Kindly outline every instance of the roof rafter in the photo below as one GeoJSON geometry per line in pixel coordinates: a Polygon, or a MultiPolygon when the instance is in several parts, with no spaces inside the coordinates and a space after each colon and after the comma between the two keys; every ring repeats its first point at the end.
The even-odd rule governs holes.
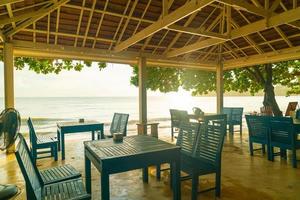
{"type": "MultiPolygon", "coordinates": [[[[300,19],[300,7],[298,7],[298,8],[284,12],[274,16],[271,16],[268,21],[268,27],[265,19],[257,21],[253,23],[243,26],[243,27],[232,30],[231,35],[231,39],[233,39],[241,37],[257,32],[265,30],[265,29],[277,26],[298,20],[300,19]]],[[[168,57],[172,57],[180,55],[201,49],[224,42],[224,40],[217,39],[215,38],[210,38],[212,39],[207,39],[187,46],[185,47],[179,48],[168,53],[167,54],[168,57]]]]}
{"type": "Polygon", "coordinates": [[[15,28],[11,30],[5,32],[6,36],[9,37],[23,29],[32,24],[38,20],[49,14],[51,12],[55,10],[61,6],[67,3],[70,0],[57,0],[57,2],[49,4],[48,4],[37,11],[31,13],[31,17],[27,20],[22,23],[21,23],[15,28]]]}
{"type": "Polygon", "coordinates": [[[15,3],[23,1],[24,0],[1,0],[0,5],[1,6],[2,6],[15,3]]]}
{"type": "Polygon", "coordinates": [[[193,13],[199,10],[213,2],[215,0],[204,0],[202,1],[197,3],[194,1],[190,1],[185,4],[171,13],[170,13],[149,26],[143,30],[136,34],[130,38],[122,42],[118,45],[115,48],[115,52],[119,52],[140,41],[157,32],[172,24],[193,13]]]}
{"type": "Polygon", "coordinates": [[[235,0],[217,0],[218,2],[223,3],[227,5],[233,6],[237,6],[239,8],[243,9],[245,11],[261,16],[265,17],[268,16],[268,11],[267,11],[264,9],[251,4],[246,2],[247,1],[235,0]]]}

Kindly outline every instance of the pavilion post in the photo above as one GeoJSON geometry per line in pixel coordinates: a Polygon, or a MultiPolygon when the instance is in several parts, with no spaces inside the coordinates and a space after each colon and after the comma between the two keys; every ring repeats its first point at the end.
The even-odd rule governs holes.
{"type": "Polygon", "coordinates": [[[14,66],[13,61],[14,63],[13,52],[13,45],[10,43],[4,43],[3,53],[4,67],[4,88],[5,104],[5,108],[14,108],[14,66]]]}
{"type": "Polygon", "coordinates": [[[224,89],[223,72],[223,62],[220,62],[217,67],[216,70],[216,85],[217,107],[217,113],[222,113],[224,100],[224,89]]]}
{"type": "MultiPolygon", "coordinates": [[[[5,104],[5,108],[14,108],[14,66],[13,49],[13,45],[10,43],[5,42],[4,44],[3,51],[4,71],[4,90],[5,104]]],[[[15,151],[15,146],[14,144],[10,146],[6,151],[8,154],[16,152],[15,151]]]]}
{"type": "Polygon", "coordinates": [[[147,95],[146,80],[147,76],[146,71],[146,58],[144,57],[139,57],[138,65],[139,69],[139,78],[138,82],[139,86],[139,124],[141,124],[141,125],[138,131],[138,134],[146,135],[147,133],[147,125],[146,127],[147,121],[147,95]]]}

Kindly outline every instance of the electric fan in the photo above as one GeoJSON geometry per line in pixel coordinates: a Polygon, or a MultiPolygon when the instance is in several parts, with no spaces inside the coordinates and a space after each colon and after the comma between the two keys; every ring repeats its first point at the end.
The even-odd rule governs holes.
{"type": "MultiPolygon", "coordinates": [[[[8,108],[8,109],[3,110],[0,115],[0,150],[5,150],[9,148],[14,143],[17,138],[18,135],[21,122],[19,112],[16,110],[12,108],[8,108]]],[[[4,185],[0,184],[0,200],[8,199],[16,194],[18,191],[17,187],[14,185],[4,185]]]]}

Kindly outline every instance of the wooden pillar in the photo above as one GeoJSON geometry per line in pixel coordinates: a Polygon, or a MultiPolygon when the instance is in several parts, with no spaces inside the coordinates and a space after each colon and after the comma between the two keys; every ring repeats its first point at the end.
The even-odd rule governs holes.
{"type": "Polygon", "coordinates": [[[10,43],[4,43],[3,53],[4,63],[4,88],[5,104],[5,108],[14,108],[14,66],[13,61],[14,63],[13,52],[13,45],[10,43]]]}
{"type": "Polygon", "coordinates": [[[223,63],[221,62],[219,63],[216,69],[216,88],[217,104],[217,113],[222,113],[223,107],[223,102],[224,94],[223,96],[224,90],[223,73],[223,63]]]}
{"type": "MultiPolygon", "coordinates": [[[[147,97],[146,78],[146,58],[144,57],[140,57],[138,62],[139,72],[139,123],[142,124],[147,124],[147,97]]],[[[146,135],[147,133],[147,126],[143,126],[143,131],[139,132],[142,134],[146,135]]]]}

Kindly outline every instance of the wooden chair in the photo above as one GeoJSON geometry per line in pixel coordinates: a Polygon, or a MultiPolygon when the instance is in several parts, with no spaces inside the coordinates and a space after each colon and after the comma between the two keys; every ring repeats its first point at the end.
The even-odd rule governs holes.
{"type": "Polygon", "coordinates": [[[59,160],[58,159],[58,142],[56,138],[55,137],[47,136],[38,136],[35,131],[31,118],[28,118],[27,123],[29,129],[30,141],[32,157],[35,164],[37,158],[38,159],[49,157],[54,157],[55,161],[59,160]],[[50,155],[49,155],[38,157],[39,154],[46,155],[44,154],[49,154],[50,152],[50,155]],[[43,149],[41,150],[43,151],[39,151],[39,149],[43,149]],[[44,149],[46,149],[46,150],[42,150],[44,149]]]}
{"type": "Polygon", "coordinates": [[[291,116],[291,112],[296,110],[297,106],[298,106],[298,102],[289,102],[289,103],[286,110],[285,116],[291,116]]]}
{"type": "Polygon", "coordinates": [[[104,135],[104,138],[111,138],[113,137],[113,133],[123,133],[123,136],[126,136],[127,134],[127,126],[128,122],[129,114],[119,113],[114,113],[114,114],[111,125],[110,126],[110,134],[106,134],[100,133],[98,131],[98,139],[104,139],[102,138],[104,135]]]}
{"type": "Polygon", "coordinates": [[[30,153],[28,147],[26,149],[26,143],[23,137],[20,135],[20,141],[17,147],[15,154],[26,184],[26,191],[27,199],[30,200],[52,199],[61,200],[76,200],[91,199],[90,195],[86,193],[83,183],[81,178],[73,179],[45,185],[43,184],[41,176],[40,176],[37,168],[33,162],[31,158],[30,153]]]}
{"type": "Polygon", "coordinates": [[[190,130],[186,131],[185,132],[185,128],[181,129],[179,133],[181,135],[177,138],[182,138],[180,142],[182,146],[181,163],[181,170],[189,174],[189,177],[183,177],[183,180],[190,178],[192,179],[192,200],[197,200],[198,188],[199,176],[204,175],[211,174],[213,173],[217,175],[215,177],[216,181],[216,186],[212,188],[202,191],[201,192],[211,191],[209,190],[215,189],[215,193],[217,197],[220,197],[221,189],[221,157],[224,139],[226,132],[226,115],[222,115],[216,115],[208,116],[204,117],[204,122],[202,123],[198,134],[190,134],[190,130]]]}
{"type": "Polygon", "coordinates": [[[248,128],[249,137],[249,141],[250,155],[253,156],[253,152],[257,150],[262,150],[262,153],[265,153],[265,146],[267,146],[268,159],[271,160],[270,155],[269,133],[269,117],[265,116],[245,115],[248,128]],[[257,143],[262,145],[262,148],[256,149],[253,148],[253,143],[257,143]]]}
{"type": "Polygon", "coordinates": [[[300,140],[297,139],[297,134],[295,131],[293,123],[293,119],[289,117],[271,117],[270,120],[270,152],[271,160],[274,161],[274,147],[276,147],[280,148],[281,152],[285,152],[287,150],[291,150],[292,152],[292,164],[294,168],[297,168],[297,166],[296,150],[300,148],[300,140]]]}
{"type": "MultiPolygon", "coordinates": [[[[39,170],[37,171],[42,180],[43,185],[45,185],[59,182],[81,177],[81,174],[71,165],[67,164],[67,165],[58,166],[42,170],[39,170]]],[[[20,141],[21,145],[25,148],[27,152],[30,152],[29,148],[25,140],[21,135],[22,139],[20,141]]]]}
{"type": "Polygon", "coordinates": [[[171,134],[172,140],[174,137],[174,133],[176,133],[176,129],[180,130],[179,129],[180,125],[182,123],[188,123],[189,121],[189,116],[187,111],[182,110],[170,109],[171,121],[171,134]]]}
{"type": "Polygon", "coordinates": [[[235,125],[239,125],[239,131],[241,135],[242,133],[242,124],[243,108],[241,107],[224,107],[222,113],[227,115],[227,123],[229,130],[229,132],[233,134],[235,132],[234,127],[235,125]]]}

